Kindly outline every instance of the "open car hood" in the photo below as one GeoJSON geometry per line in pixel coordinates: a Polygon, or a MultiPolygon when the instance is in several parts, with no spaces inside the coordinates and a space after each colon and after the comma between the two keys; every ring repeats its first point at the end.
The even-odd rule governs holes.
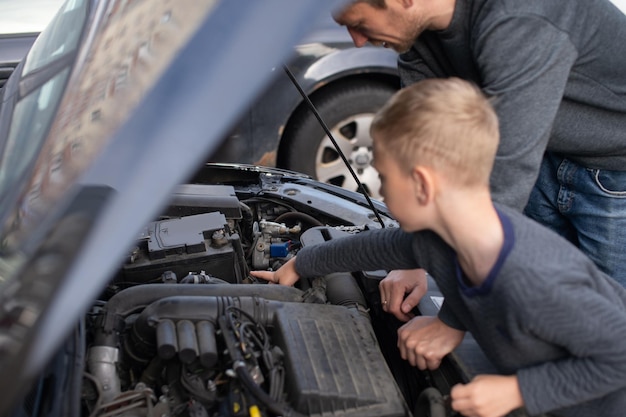
{"type": "MultiPolygon", "coordinates": [[[[29,129],[42,129],[41,138],[25,166],[10,166],[22,175],[7,179],[0,202],[2,249],[0,263],[0,416],[11,410],[103,288],[142,229],[164,207],[176,185],[184,182],[204,163],[241,114],[272,77],[271,69],[287,58],[293,46],[306,34],[310,24],[322,13],[330,13],[337,1],[305,0],[276,0],[265,2],[207,1],[156,2],[152,0],[118,1],[68,1],[69,8],[84,2],[83,14],[76,25],[76,46],[70,54],[57,49],[57,55],[40,67],[28,70],[36,55],[29,55],[6,84],[0,116],[2,162],[12,156],[11,131],[20,99],[58,76],[59,100],[46,121],[29,129]],[[135,50],[112,49],[108,59],[104,51],[115,36],[131,39],[142,35],[141,28],[154,28],[165,22],[169,23],[167,30],[147,32],[145,41],[135,50]],[[114,73],[107,73],[107,63],[122,56],[114,73]],[[86,97],[102,97],[103,105],[93,106],[94,101],[85,102],[86,97]],[[164,7],[158,21],[149,10],[164,7]],[[118,84],[96,84],[98,76],[118,84]],[[193,29],[185,31],[188,19],[194,21],[193,29]],[[130,108],[120,105],[130,100],[134,103],[130,108]],[[88,120],[93,130],[84,128],[88,120]]],[[[45,30],[35,44],[40,49],[56,35],[45,30]]],[[[39,109],[52,93],[39,94],[39,109]]],[[[9,174],[0,165],[0,179],[9,174]]]]}

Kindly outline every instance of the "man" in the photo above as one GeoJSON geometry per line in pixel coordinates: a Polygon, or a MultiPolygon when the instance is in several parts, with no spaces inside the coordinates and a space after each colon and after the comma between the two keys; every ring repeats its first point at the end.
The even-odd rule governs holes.
{"type": "Polygon", "coordinates": [[[398,65],[402,81],[405,86],[424,78],[456,76],[474,82],[492,99],[500,121],[501,142],[490,181],[494,200],[520,210],[553,229],[581,248],[602,269],[626,287],[626,130],[626,16],[607,0],[360,0],[349,5],[336,14],[335,20],[346,27],[358,48],[368,42],[393,49],[400,53],[398,65]]]}

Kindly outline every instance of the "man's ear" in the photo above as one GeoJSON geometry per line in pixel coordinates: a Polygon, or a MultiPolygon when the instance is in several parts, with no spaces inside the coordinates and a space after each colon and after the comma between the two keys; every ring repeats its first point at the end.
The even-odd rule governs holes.
{"type": "Polygon", "coordinates": [[[417,200],[419,204],[424,205],[428,203],[431,199],[433,195],[433,179],[429,170],[422,166],[418,166],[420,165],[414,167],[411,173],[411,177],[413,184],[414,195],[417,200]]]}

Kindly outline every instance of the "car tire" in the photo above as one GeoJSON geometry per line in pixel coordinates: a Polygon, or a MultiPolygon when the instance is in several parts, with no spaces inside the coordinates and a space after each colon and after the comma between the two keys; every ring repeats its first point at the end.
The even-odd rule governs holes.
{"type": "MultiPolygon", "coordinates": [[[[369,132],[369,127],[375,114],[396,90],[392,85],[367,81],[348,82],[334,88],[330,87],[316,94],[311,100],[349,162],[357,176],[371,197],[378,199],[380,182],[377,173],[371,165],[372,159],[372,142],[369,132]]],[[[356,191],[358,187],[345,164],[313,113],[307,106],[303,104],[286,128],[281,147],[281,153],[279,159],[281,167],[307,174],[318,180],[356,191]]]]}

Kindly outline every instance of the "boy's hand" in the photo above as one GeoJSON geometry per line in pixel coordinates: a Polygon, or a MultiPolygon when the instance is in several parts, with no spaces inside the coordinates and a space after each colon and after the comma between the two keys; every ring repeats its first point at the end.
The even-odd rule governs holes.
{"type": "Polygon", "coordinates": [[[272,283],[290,286],[292,286],[298,281],[300,277],[297,273],[295,267],[295,256],[275,271],[251,271],[250,275],[255,276],[254,277],[263,279],[272,283]]]}
{"type": "Polygon", "coordinates": [[[469,383],[465,385],[459,384],[454,386],[451,391],[452,408],[463,415],[469,417],[501,417],[513,410],[524,405],[516,376],[486,375],[478,375],[469,383]]]}
{"type": "Polygon", "coordinates": [[[398,319],[405,322],[414,317],[411,311],[419,302],[427,290],[427,278],[424,269],[414,269],[412,270],[395,270],[390,272],[384,279],[380,281],[379,286],[383,310],[394,315],[398,319]]]}
{"type": "Polygon", "coordinates": [[[398,345],[402,358],[409,361],[411,365],[416,366],[421,370],[429,369],[432,370],[438,368],[444,356],[451,352],[454,348],[460,344],[463,339],[465,332],[450,327],[443,323],[438,317],[424,316],[417,316],[410,321],[398,329],[398,345]]]}

